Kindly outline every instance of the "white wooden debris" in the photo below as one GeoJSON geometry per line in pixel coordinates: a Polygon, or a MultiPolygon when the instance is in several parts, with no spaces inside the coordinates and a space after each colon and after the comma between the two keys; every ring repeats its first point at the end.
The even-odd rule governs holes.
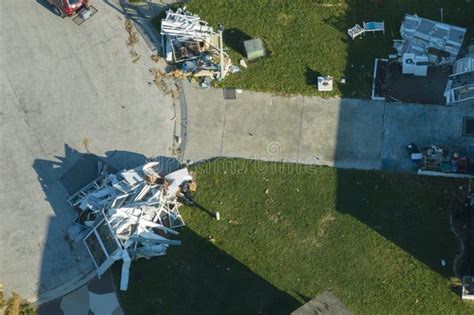
{"type": "Polygon", "coordinates": [[[432,65],[451,65],[456,61],[464,39],[467,29],[431,20],[414,15],[406,14],[400,28],[400,32],[402,39],[394,41],[394,47],[397,51],[398,55],[401,56],[405,53],[413,53],[417,55],[426,55],[432,65]]]}
{"type": "Polygon", "coordinates": [[[464,276],[462,280],[462,299],[465,300],[474,300],[474,277],[470,276],[464,276]]]}
{"type": "Polygon", "coordinates": [[[116,174],[108,174],[104,172],[95,180],[70,197],[68,202],[81,211],[75,221],[75,228],[70,230],[77,234],[77,225],[86,231],[84,242],[88,250],[100,276],[117,260],[123,260],[120,290],[127,290],[129,270],[131,261],[140,258],[148,258],[165,255],[169,245],[180,245],[180,241],[171,238],[179,233],[173,229],[185,225],[179,212],[180,198],[188,189],[193,179],[186,167],[160,177],[159,162],[152,162],[134,169],[124,170],[116,174]]]}
{"type": "Polygon", "coordinates": [[[355,25],[355,26],[349,29],[348,30],[348,35],[353,39],[354,39],[358,36],[364,33],[364,29],[358,24],[355,25]]]}
{"type": "MultiPolygon", "coordinates": [[[[168,48],[167,61],[171,61],[178,62],[195,58],[199,56],[205,51],[217,54],[220,53],[221,48],[219,44],[219,36],[207,22],[201,20],[199,16],[191,14],[185,7],[177,9],[175,13],[170,9],[167,11],[166,16],[161,22],[161,29],[160,33],[165,40],[163,44],[168,48]],[[195,56],[191,57],[187,53],[185,57],[180,57],[180,53],[176,51],[177,49],[184,50],[196,50],[195,56]]],[[[228,58],[228,54],[224,53],[225,57],[228,58]]]]}
{"type": "Polygon", "coordinates": [[[453,67],[453,74],[449,77],[445,91],[446,103],[448,105],[452,105],[453,103],[474,100],[474,44],[472,44],[470,48],[471,53],[464,58],[457,60],[453,67]]]}
{"type": "Polygon", "coordinates": [[[162,20],[161,29],[161,35],[173,36],[173,37],[189,39],[190,38],[200,41],[205,41],[209,39],[212,34],[214,34],[212,27],[208,26],[207,22],[202,21],[199,16],[193,15],[184,8],[180,8],[175,12],[168,10],[167,13],[166,18],[162,20]]]}
{"type": "Polygon", "coordinates": [[[161,22],[162,46],[166,61],[173,63],[177,66],[182,74],[186,76],[194,76],[199,78],[202,87],[210,87],[211,81],[214,79],[221,81],[229,73],[239,72],[241,70],[237,66],[233,66],[228,54],[224,51],[223,36],[223,26],[218,27],[217,32],[206,22],[201,20],[199,16],[193,14],[184,7],[177,9],[175,13],[171,9],[166,12],[166,16],[161,22]]]}

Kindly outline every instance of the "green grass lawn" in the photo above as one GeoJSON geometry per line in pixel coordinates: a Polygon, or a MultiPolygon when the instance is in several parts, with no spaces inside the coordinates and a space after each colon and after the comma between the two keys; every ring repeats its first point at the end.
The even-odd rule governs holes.
{"type": "Polygon", "coordinates": [[[386,58],[392,51],[392,39],[399,39],[399,28],[405,13],[418,14],[424,17],[440,20],[439,8],[444,8],[445,22],[470,28],[467,38],[470,39],[474,30],[474,1],[458,0],[387,0],[383,1],[351,0],[349,6],[345,1],[290,0],[245,0],[233,1],[211,0],[191,0],[187,8],[215,27],[219,23],[225,24],[224,40],[234,64],[238,64],[243,54],[242,40],[257,36],[263,39],[271,56],[252,63],[240,73],[229,76],[221,85],[283,94],[319,95],[315,86],[317,75],[332,75],[337,82],[343,77],[347,77],[347,84],[343,85],[336,84],[334,91],[324,96],[341,95],[347,97],[369,97],[371,89],[374,58],[379,57],[386,58]],[[362,25],[362,21],[386,21],[386,34],[368,35],[353,41],[347,35],[347,29],[357,24],[362,25]]]}
{"type": "MultiPolygon", "coordinates": [[[[473,306],[461,301],[452,272],[452,263],[458,246],[449,229],[449,211],[460,199],[467,182],[462,181],[375,172],[238,160],[220,160],[196,166],[198,189],[194,197],[202,209],[183,207],[181,212],[187,224],[179,237],[183,242],[182,246],[170,248],[166,256],[147,261],[143,259],[132,264],[129,290],[121,295],[122,305],[128,314],[287,314],[309,299],[327,290],[331,291],[356,314],[403,314],[416,313],[445,314],[449,313],[466,314],[474,312],[473,306]],[[220,212],[221,220],[216,222],[208,213],[220,212]],[[440,265],[441,258],[449,263],[444,269],[440,265]]],[[[120,277],[121,264],[115,264],[114,271],[116,278],[120,277]]]]}

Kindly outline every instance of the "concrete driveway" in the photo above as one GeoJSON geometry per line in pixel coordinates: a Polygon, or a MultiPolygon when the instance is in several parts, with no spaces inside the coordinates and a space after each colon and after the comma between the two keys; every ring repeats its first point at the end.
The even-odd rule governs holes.
{"type": "Polygon", "coordinates": [[[284,161],[358,169],[383,169],[393,171],[413,171],[416,165],[411,162],[405,148],[409,143],[414,142],[421,146],[434,144],[452,148],[465,148],[474,142],[474,138],[462,136],[463,117],[474,115],[474,103],[458,104],[452,107],[428,105],[391,103],[352,99],[323,99],[319,97],[286,97],[246,91],[236,94],[235,100],[224,100],[222,89],[212,89],[204,90],[186,82],[185,89],[187,108],[187,141],[185,147],[185,158],[191,161],[197,161],[218,157],[232,157],[279,161],[284,161]]]}
{"type": "Polygon", "coordinates": [[[149,69],[155,65],[150,61],[148,50],[141,39],[136,49],[141,56],[137,63],[133,63],[126,44],[127,34],[124,27],[124,16],[107,1],[93,1],[98,13],[79,27],[70,18],[62,19],[51,13],[43,0],[33,1],[1,0],[0,5],[0,135],[0,281],[8,292],[14,290],[25,297],[44,301],[66,293],[87,278],[93,270],[91,261],[82,244],[71,244],[65,240],[65,232],[74,217],[73,209],[66,203],[68,192],[74,189],[70,184],[86,180],[87,174],[76,166],[83,160],[80,153],[89,152],[105,159],[117,169],[136,165],[148,157],[169,156],[173,138],[174,101],[151,84],[149,69]]]}
{"type": "Polygon", "coordinates": [[[185,158],[194,161],[217,157],[234,157],[278,161],[284,161],[341,167],[351,167],[363,169],[377,169],[380,165],[380,155],[382,144],[382,130],[384,111],[384,103],[355,100],[324,99],[317,97],[285,97],[245,91],[234,100],[224,100],[222,90],[218,89],[201,90],[189,84],[185,84],[188,122],[188,134],[185,151],[185,158]]]}

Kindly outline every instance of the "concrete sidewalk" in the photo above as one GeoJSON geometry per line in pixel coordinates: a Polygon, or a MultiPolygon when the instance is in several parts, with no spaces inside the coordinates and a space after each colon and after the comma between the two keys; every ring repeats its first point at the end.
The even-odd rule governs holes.
{"type": "Polygon", "coordinates": [[[436,144],[442,146],[465,146],[474,142],[472,138],[462,136],[462,118],[474,114],[474,104],[453,107],[410,104],[401,104],[352,99],[324,99],[317,97],[285,97],[245,91],[234,100],[224,100],[222,89],[201,89],[187,82],[184,85],[187,109],[187,135],[184,158],[194,162],[216,157],[234,157],[275,161],[284,161],[349,168],[366,169],[385,169],[399,171],[409,170],[412,165],[403,148],[412,142],[422,145],[436,144]]]}

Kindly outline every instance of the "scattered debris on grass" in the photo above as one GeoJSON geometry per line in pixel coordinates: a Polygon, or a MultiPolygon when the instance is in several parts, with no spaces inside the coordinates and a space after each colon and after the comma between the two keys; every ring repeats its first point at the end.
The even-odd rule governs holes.
{"type": "Polygon", "coordinates": [[[394,47],[398,55],[402,56],[407,53],[426,56],[430,64],[435,65],[452,65],[456,60],[463,42],[467,29],[431,20],[414,15],[406,14],[403,22],[400,28],[400,34],[403,39],[394,41],[394,47]]]}
{"type": "MultiPolygon", "coordinates": [[[[394,40],[393,47],[397,53],[387,55],[388,59],[375,59],[372,89],[372,100],[386,100],[398,102],[419,103],[445,105],[468,99],[474,98],[474,81],[471,77],[474,72],[474,51],[471,56],[458,60],[467,29],[452,25],[420,17],[416,15],[406,14],[400,26],[401,39],[394,40]],[[442,90],[439,84],[444,85],[442,90]]],[[[348,34],[356,36],[365,30],[349,29],[348,34]]]]}
{"type": "Polygon", "coordinates": [[[102,167],[99,176],[92,182],[81,189],[69,198],[68,202],[77,209],[79,214],[68,230],[69,238],[74,241],[83,240],[96,267],[99,276],[104,273],[116,260],[123,260],[120,290],[127,290],[130,264],[132,260],[165,255],[168,247],[172,245],[180,245],[180,241],[171,238],[179,233],[173,229],[184,226],[184,222],[179,212],[180,202],[187,199],[186,195],[195,180],[187,168],[178,169],[174,167],[172,171],[168,172],[169,165],[162,165],[158,162],[154,161],[133,169],[120,171],[116,174],[108,174],[106,166],[102,167]]]}

